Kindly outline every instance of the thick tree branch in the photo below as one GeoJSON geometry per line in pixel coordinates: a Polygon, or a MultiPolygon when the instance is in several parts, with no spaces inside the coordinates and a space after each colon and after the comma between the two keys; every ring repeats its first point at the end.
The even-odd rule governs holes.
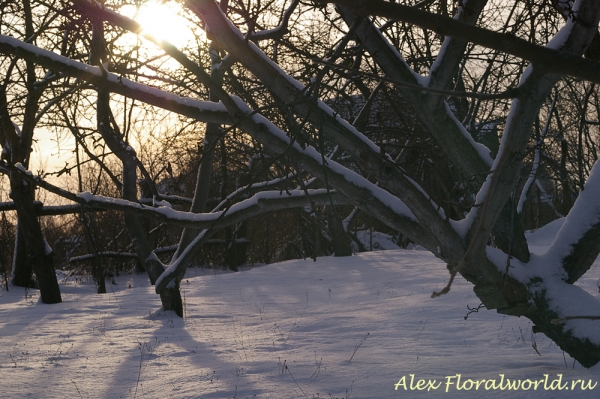
{"type": "MultiPolygon", "coordinates": [[[[580,78],[600,84],[600,63],[583,58],[578,54],[573,54],[566,51],[559,51],[535,45],[513,35],[494,32],[445,17],[400,4],[376,0],[316,0],[320,3],[333,3],[350,7],[360,15],[365,16],[369,15],[385,17],[397,21],[411,23],[437,32],[509,54],[531,62],[538,68],[547,73],[556,73],[580,78]]],[[[596,24],[591,27],[598,29],[596,24]]]]}
{"type": "MultiPolygon", "coordinates": [[[[446,220],[442,218],[423,190],[412,181],[404,176],[403,172],[389,159],[381,151],[377,146],[339,117],[320,100],[314,105],[305,94],[306,88],[274,65],[258,48],[244,39],[243,35],[228,22],[213,0],[188,0],[189,8],[207,22],[210,28],[211,37],[238,60],[265,84],[280,101],[291,106],[297,115],[307,118],[319,126],[326,135],[357,160],[361,166],[383,186],[399,197],[411,210],[423,227],[437,243],[434,248],[440,247],[440,251],[434,250],[444,259],[450,262],[458,260],[462,253],[462,242],[446,220]]],[[[256,134],[249,131],[251,135],[256,134]]]]}
{"type": "Polygon", "coordinates": [[[81,63],[48,51],[6,36],[0,35],[0,53],[13,55],[31,61],[48,69],[63,73],[67,76],[79,78],[92,84],[97,87],[102,87],[111,92],[135,99],[181,115],[205,122],[212,122],[230,125],[234,122],[223,107],[213,103],[178,96],[169,92],[135,82],[109,72],[105,78],[100,68],[81,63]]]}
{"type": "MultiPolygon", "coordinates": [[[[468,42],[451,36],[445,38],[439,53],[430,70],[430,76],[429,87],[434,88],[449,89],[458,71],[460,63],[462,62],[465,50],[468,42]]],[[[459,3],[458,12],[454,19],[469,25],[474,25],[479,17],[488,0],[470,0],[466,2],[459,3]]],[[[428,96],[430,101],[443,101],[442,97],[432,96],[428,96]]]]}
{"type": "MultiPolygon", "coordinates": [[[[499,153],[493,165],[493,171],[488,178],[477,198],[477,202],[483,206],[472,210],[477,216],[467,236],[472,251],[467,256],[473,256],[477,257],[483,253],[490,233],[504,205],[513,192],[519,178],[519,173],[527,145],[529,141],[534,121],[542,104],[548,97],[552,89],[561,76],[554,74],[550,75],[538,70],[534,67],[525,73],[521,83],[524,94],[520,99],[514,100],[507,121],[499,153]]],[[[550,45],[558,47],[567,52],[575,54],[584,52],[596,33],[596,27],[600,18],[600,4],[592,0],[585,0],[580,2],[579,17],[576,21],[569,20],[550,45]]]]}
{"type": "MultiPolygon", "coordinates": [[[[474,142],[471,136],[460,122],[453,115],[448,105],[443,99],[435,100],[433,95],[429,94],[424,96],[418,92],[404,88],[398,87],[399,93],[412,105],[413,111],[453,165],[457,167],[465,182],[472,181],[478,189],[489,172],[491,161],[488,150],[482,145],[474,142]],[[488,154],[481,154],[485,150],[488,154]]],[[[411,82],[416,85],[420,84],[415,74],[406,63],[398,52],[367,19],[363,19],[358,30],[358,37],[387,76],[405,82],[411,82]]],[[[503,215],[503,222],[498,225],[496,235],[500,237],[512,235],[511,248],[503,248],[520,259],[526,261],[529,255],[521,225],[508,223],[504,219],[510,218],[510,209],[505,209],[503,215]]],[[[347,24],[356,20],[357,16],[350,8],[343,6],[339,6],[338,11],[347,24]]]]}
{"type": "MultiPolygon", "coordinates": [[[[445,106],[442,98],[434,96],[442,100],[435,103],[436,108],[431,108],[432,104],[428,104],[420,92],[401,87],[396,87],[402,95],[412,107],[414,113],[432,136],[440,148],[443,148],[446,155],[451,163],[456,166],[465,181],[474,180],[480,183],[484,181],[492,161],[489,155],[489,151],[483,145],[475,143],[470,135],[445,106]]],[[[381,68],[387,77],[397,81],[404,82],[414,85],[425,85],[422,79],[406,63],[398,52],[382,35],[373,25],[369,19],[363,18],[357,33],[358,38],[364,45],[366,49],[381,68]]],[[[339,5],[338,10],[345,22],[349,25],[359,17],[352,9],[339,5]]]]}

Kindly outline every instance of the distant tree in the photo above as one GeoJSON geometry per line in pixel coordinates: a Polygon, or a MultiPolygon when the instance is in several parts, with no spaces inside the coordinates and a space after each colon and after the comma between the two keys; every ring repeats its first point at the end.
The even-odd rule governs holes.
{"type": "MultiPolygon", "coordinates": [[[[47,109],[40,106],[45,101],[52,101],[44,96],[44,92],[53,81],[52,76],[42,75],[34,62],[4,57],[1,68],[4,74],[0,87],[0,144],[2,148],[2,157],[12,164],[27,169],[30,163],[36,125],[47,109]]],[[[13,284],[21,286],[31,286],[32,272],[35,272],[43,303],[57,303],[62,301],[53,263],[53,252],[43,236],[34,203],[34,195],[35,187],[22,180],[19,175],[10,172],[10,194],[16,207],[18,218],[16,244],[13,261],[13,284]]],[[[28,0],[20,2],[10,2],[2,5],[2,24],[11,36],[21,39],[29,43],[46,43],[44,36],[56,17],[57,13],[50,13],[42,17],[39,13],[41,7],[28,0]]]]}
{"type": "Polygon", "coordinates": [[[7,291],[9,290],[9,286],[8,281],[10,273],[10,266],[11,255],[10,257],[12,246],[14,245],[13,240],[14,235],[13,226],[6,217],[6,213],[3,211],[0,220],[0,267],[2,270],[3,279],[2,284],[4,284],[7,291]]]}

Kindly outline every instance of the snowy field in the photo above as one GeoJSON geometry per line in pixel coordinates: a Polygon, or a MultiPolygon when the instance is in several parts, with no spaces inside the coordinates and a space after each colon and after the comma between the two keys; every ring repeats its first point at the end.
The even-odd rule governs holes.
{"type": "MultiPolygon", "coordinates": [[[[532,334],[529,320],[505,316],[483,309],[465,316],[480,304],[468,283],[458,278],[447,296],[431,300],[431,293],[444,287],[448,276],[443,264],[426,251],[394,250],[359,254],[353,257],[289,261],[235,273],[222,273],[192,268],[182,283],[186,317],[182,320],[168,312],[161,312],[159,299],[144,276],[121,276],[108,286],[109,294],[96,295],[93,283],[70,281],[62,283],[63,303],[55,305],[40,304],[37,291],[13,287],[0,291],[0,398],[353,398],[572,398],[599,397],[600,366],[585,370],[541,334],[532,334]],[[507,390],[507,378],[524,384],[517,390],[507,390]],[[582,380],[596,389],[582,390],[582,380]]],[[[556,230],[556,223],[530,237],[536,251],[543,250],[556,230]]],[[[588,290],[598,296],[598,264],[580,282],[588,290]]]]}

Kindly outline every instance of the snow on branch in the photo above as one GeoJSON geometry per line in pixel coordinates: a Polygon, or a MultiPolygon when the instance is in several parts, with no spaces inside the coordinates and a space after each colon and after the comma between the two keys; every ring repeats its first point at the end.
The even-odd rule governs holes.
{"type": "Polygon", "coordinates": [[[292,14],[298,5],[300,0],[293,0],[291,5],[287,9],[284,14],[281,22],[278,26],[272,29],[262,31],[258,32],[252,32],[249,37],[254,41],[271,39],[271,40],[280,38],[288,32],[288,28],[289,20],[292,14]]]}
{"type": "MultiPolygon", "coordinates": [[[[250,198],[232,205],[227,211],[222,211],[198,214],[175,210],[168,206],[153,207],[122,199],[95,195],[88,192],[76,194],[69,192],[44,181],[41,177],[32,175],[30,171],[22,170],[15,166],[7,165],[4,161],[0,161],[0,168],[18,173],[21,178],[49,191],[79,204],[103,209],[134,213],[144,217],[157,220],[171,225],[196,229],[204,229],[209,227],[220,228],[257,216],[264,213],[310,205],[309,201],[304,190],[294,190],[286,192],[276,191],[269,191],[259,192],[250,198]]],[[[350,201],[338,193],[327,189],[307,190],[313,203],[322,204],[346,204],[350,201]]]]}
{"type": "MultiPolygon", "coordinates": [[[[436,253],[438,245],[442,247],[442,253],[451,254],[451,247],[458,248],[462,246],[460,239],[423,193],[408,180],[401,169],[374,143],[336,113],[322,101],[299,101],[309,99],[304,85],[286,73],[254,44],[245,40],[244,36],[225,16],[213,1],[191,0],[187,2],[191,10],[207,22],[212,37],[226,50],[254,74],[281,101],[292,106],[295,114],[305,117],[321,127],[323,133],[359,162],[362,168],[388,190],[378,187],[357,174],[349,175],[347,169],[329,159],[322,160],[321,155],[312,147],[305,150],[296,144],[292,145],[286,134],[262,116],[252,115],[253,121],[245,120],[240,123],[240,127],[263,143],[276,157],[285,151],[292,152],[302,168],[315,176],[326,177],[332,186],[354,201],[356,205],[394,228],[405,232],[436,253]]],[[[237,106],[247,116],[254,112],[240,101],[237,106]]]]}
{"type": "MultiPolygon", "coordinates": [[[[448,35],[444,40],[440,49],[430,69],[428,78],[430,87],[447,88],[451,85],[453,77],[456,76],[461,61],[462,61],[467,42],[448,35]]],[[[468,10],[466,10],[466,4],[458,2],[457,11],[453,19],[459,21],[472,25],[477,21],[481,12],[487,3],[487,0],[471,0],[468,4],[468,10]]]]}
{"type": "Polygon", "coordinates": [[[573,207],[567,216],[552,245],[543,256],[548,269],[553,264],[557,273],[562,269],[566,273],[565,280],[572,283],[578,280],[591,266],[600,252],[600,195],[600,161],[596,161],[591,171],[583,191],[581,191],[573,207]]]}
{"type": "Polygon", "coordinates": [[[540,134],[540,138],[536,141],[534,159],[532,169],[521,193],[517,207],[517,213],[521,214],[525,202],[527,198],[527,195],[531,187],[535,181],[537,176],[537,172],[539,168],[541,151],[541,147],[547,134],[550,124],[552,118],[552,114],[556,104],[557,96],[555,96],[552,102],[544,128],[540,134]]]}
{"type": "Polygon", "coordinates": [[[222,104],[178,96],[172,93],[135,82],[112,73],[104,71],[100,68],[79,62],[49,51],[7,36],[0,35],[0,53],[14,55],[49,69],[57,71],[71,77],[79,78],[98,87],[102,87],[111,92],[115,93],[201,121],[231,125],[233,121],[222,104]]]}
{"type": "MultiPolygon", "coordinates": [[[[34,201],[34,206],[36,210],[36,214],[40,216],[52,216],[74,214],[79,213],[82,211],[90,212],[88,211],[98,211],[103,210],[102,208],[88,207],[84,207],[78,204],[70,205],[44,206],[42,202],[38,201],[34,201]]],[[[11,201],[0,203],[0,211],[9,211],[17,209],[15,203],[11,201]]]]}
{"type": "MultiPolygon", "coordinates": [[[[135,253],[126,252],[108,251],[103,251],[96,254],[86,254],[72,257],[69,259],[69,263],[76,263],[83,262],[97,258],[117,258],[132,259],[136,259],[138,255],[135,253]]],[[[171,253],[177,249],[177,245],[173,245],[165,247],[157,248],[152,251],[156,254],[160,254],[171,253]]]]}
{"type": "Polygon", "coordinates": [[[596,83],[600,83],[600,63],[565,52],[539,46],[510,34],[495,32],[458,21],[451,18],[435,14],[406,5],[378,0],[373,0],[366,2],[359,0],[318,0],[319,3],[335,3],[354,8],[359,15],[370,15],[388,18],[392,20],[414,24],[426,29],[430,29],[438,33],[450,36],[512,55],[531,62],[543,69],[548,73],[557,73],[581,78],[596,83]]]}
{"type": "Polygon", "coordinates": [[[96,254],[88,254],[72,257],[69,259],[69,263],[76,263],[83,262],[97,258],[116,258],[133,259],[137,258],[137,254],[133,253],[120,252],[112,251],[105,251],[103,252],[99,252],[96,254]]]}

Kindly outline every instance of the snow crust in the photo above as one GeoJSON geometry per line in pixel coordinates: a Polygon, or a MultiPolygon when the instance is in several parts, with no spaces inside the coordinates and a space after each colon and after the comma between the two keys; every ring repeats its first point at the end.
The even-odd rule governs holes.
{"type": "MultiPolygon", "coordinates": [[[[573,390],[458,390],[452,385],[447,393],[444,385],[431,392],[394,387],[402,378],[431,379],[444,384],[448,375],[465,379],[543,379],[546,373],[551,381],[560,375],[563,382],[582,381],[600,382],[600,368],[583,369],[541,334],[531,334],[531,324],[525,319],[505,316],[483,309],[464,317],[480,304],[468,283],[458,278],[448,296],[431,300],[431,292],[442,288],[449,278],[445,265],[428,252],[398,250],[365,253],[350,257],[292,261],[226,274],[213,270],[190,269],[181,284],[185,307],[185,320],[160,310],[160,301],[145,276],[115,276],[115,284],[108,284],[109,294],[96,295],[93,282],[60,278],[64,302],[56,305],[41,305],[37,291],[10,287],[10,291],[0,290],[0,370],[3,398],[177,398],[348,398],[354,399],[405,398],[586,398],[595,397],[600,386],[591,391],[573,390]],[[541,356],[531,347],[534,340],[541,356]]],[[[595,264],[594,275],[586,282],[593,289],[599,269],[595,264]]]]}

